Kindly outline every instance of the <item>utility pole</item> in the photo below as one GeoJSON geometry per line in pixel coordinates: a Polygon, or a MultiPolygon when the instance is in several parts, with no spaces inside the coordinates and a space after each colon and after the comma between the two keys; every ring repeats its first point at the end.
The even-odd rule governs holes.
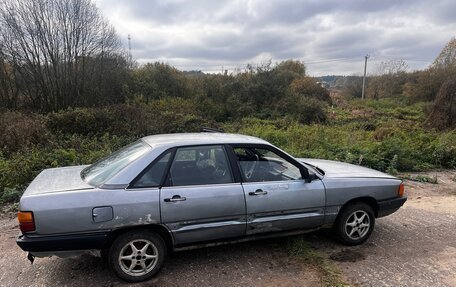
{"type": "Polygon", "coordinates": [[[369,57],[368,53],[365,57],[364,73],[362,87],[362,100],[364,100],[365,94],[365,89],[366,77],[367,61],[369,57]]]}
{"type": "Polygon", "coordinates": [[[131,37],[129,33],[128,35],[128,42],[129,56],[128,54],[129,60],[128,58],[129,62],[130,67],[132,64],[132,60],[131,45],[131,37]]]}

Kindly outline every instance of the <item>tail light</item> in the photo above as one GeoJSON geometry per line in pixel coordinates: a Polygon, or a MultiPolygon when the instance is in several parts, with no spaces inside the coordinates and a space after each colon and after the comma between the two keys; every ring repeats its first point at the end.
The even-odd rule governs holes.
{"type": "Polygon", "coordinates": [[[398,197],[403,197],[404,193],[404,183],[401,183],[398,190],[398,197]]]}
{"type": "Polygon", "coordinates": [[[26,232],[35,231],[35,225],[34,221],[33,212],[27,211],[19,211],[18,214],[18,218],[20,230],[23,232],[26,232]]]}

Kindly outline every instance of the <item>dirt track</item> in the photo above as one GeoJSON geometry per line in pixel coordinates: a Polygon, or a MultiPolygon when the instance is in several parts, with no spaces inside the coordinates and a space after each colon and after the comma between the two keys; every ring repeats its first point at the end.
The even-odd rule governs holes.
{"type": "MultiPolygon", "coordinates": [[[[456,214],[456,183],[452,180],[456,172],[439,172],[438,176],[440,183],[436,185],[406,181],[409,200],[400,211],[388,217],[379,219],[375,230],[368,242],[360,246],[347,248],[336,243],[324,232],[312,234],[306,236],[313,246],[326,256],[342,271],[345,279],[353,285],[370,286],[456,286],[456,214]]],[[[319,286],[319,272],[297,259],[289,256],[286,245],[286,239],[270,240],[176,253],[170,257],[161,273],[154,279],[138,286],[319,286]]],[[[0,219],[0,286],[115,286],[124,284],[113,276],[100,259],[86,256],[74,259],[59,259],[55,258],[37,259],[32,266],[26,259],[25,254],[15,245],[15,237],[18,231],[15,219],[0,219]]]]}
{"type": "Polygon", "coordinates": [[[434,184],[406,181],[406,191],[409,199],[403,208],[394,214],[378,220],[374,231],[369,241],[360,246],[347,248],[319,238],[312,237],[315,246],[329,257],[333,259],[348,281],[354,285],[371,286],[456,286],[456,184],[455,179],[456,171],[445,171],[447,172],[428,173],[427,175],[437,175],[439,184],[434,184]]]}

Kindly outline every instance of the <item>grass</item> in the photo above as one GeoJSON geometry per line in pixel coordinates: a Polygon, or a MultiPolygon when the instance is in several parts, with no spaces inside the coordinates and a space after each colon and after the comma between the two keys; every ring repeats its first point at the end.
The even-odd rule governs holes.
{"type": "Polygon", "coordinates": [[[17,202],[14,203],[0,204],[0,215],[2,216],[6,214],[7,215],[15,216],[19,209],[19,203],[17,202]]]}
{"type": "Polygon", "coordinates": [[[403,179],[405,179],[418,182],[429,183],[434,184],[438,184],[438,179],[436,175],[432,176],[422,175],[411,175],[407,174],[400,177],[403,179]]]}
{"type": "Polygon", "coordinates": [[[292,256],[296,256],[300,258],[305,262],[317,268],[321,276],[321,286],[330,287],[335,287],[350,286],[342,280],[341,274],[339,270],[329,261],[322,255],[311,246],[304,238],[300,237],[294,237],[290,238],[289,247],[289,251],[292,256]]]}

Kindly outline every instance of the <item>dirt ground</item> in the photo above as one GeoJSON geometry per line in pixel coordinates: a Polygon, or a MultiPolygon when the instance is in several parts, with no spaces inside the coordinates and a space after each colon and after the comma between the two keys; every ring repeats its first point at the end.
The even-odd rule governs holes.
{"type": "Polygon", "coordinates": [[[405,180],[408,200],[404,206],[397,212],[390,216],[378,219],[373,233],[370,239],[363,245],[348,248],[315,235],[309,237],[313,245],[331,259],[342,272],[346,281],[356,286],[456,286],[456,171],[446,171],[442,172],[425,173],[429,176],[437,176],[438,184],[423,183],[405,180]]]}
{"type": "MultiPolygon", "coordinates": [[[[439,184],[434,184],[406,181],[406,191],[409,199],[403,208],[393,215],[377,220],[376,227],[369,241],[360,246],[352,247],[343,246],[335,242],[324,231],[304,236],[320,252],[341,271],[344,279],[353,286],[456,286],[456,214],[456,171],[427,173],[427,175],[437,175],[439,184]]],[[[297,258],[290,256],[286,245],[287,239],[270,240],[231,245],[176,253],[171,255],[162,271],[153,279],[137,286],[320,286],[320,279],[318,271],[297,258]]],[[[0,286],[129,286],[116,278],[108,269],[101,259],[88,256],[68,259],[49,258],[36,260],[32,266],[26,258],[26,254],[14,243],[18,230],[15,218],[0,218],[0,286]]]]}
{"type": "MultiPolygon", "coordinates": [[[[287,239],[270,240],[180,252],[172,254],[161,271],[156,277],[149,281],[135,286],[278,286],[320,286],[320,277],[318,271],[295,257],[289,256],[286,245],[287,239]]],[[[101,259],[89,256],[66,259],[50,258],[36,259],[32,266],[26,258],[26,254],[15,245],[15,238],[18,232],[15,219],[2,219],[0,223],[0,255],[0,286],[128,286],[113,275],[101,259]]]]}

